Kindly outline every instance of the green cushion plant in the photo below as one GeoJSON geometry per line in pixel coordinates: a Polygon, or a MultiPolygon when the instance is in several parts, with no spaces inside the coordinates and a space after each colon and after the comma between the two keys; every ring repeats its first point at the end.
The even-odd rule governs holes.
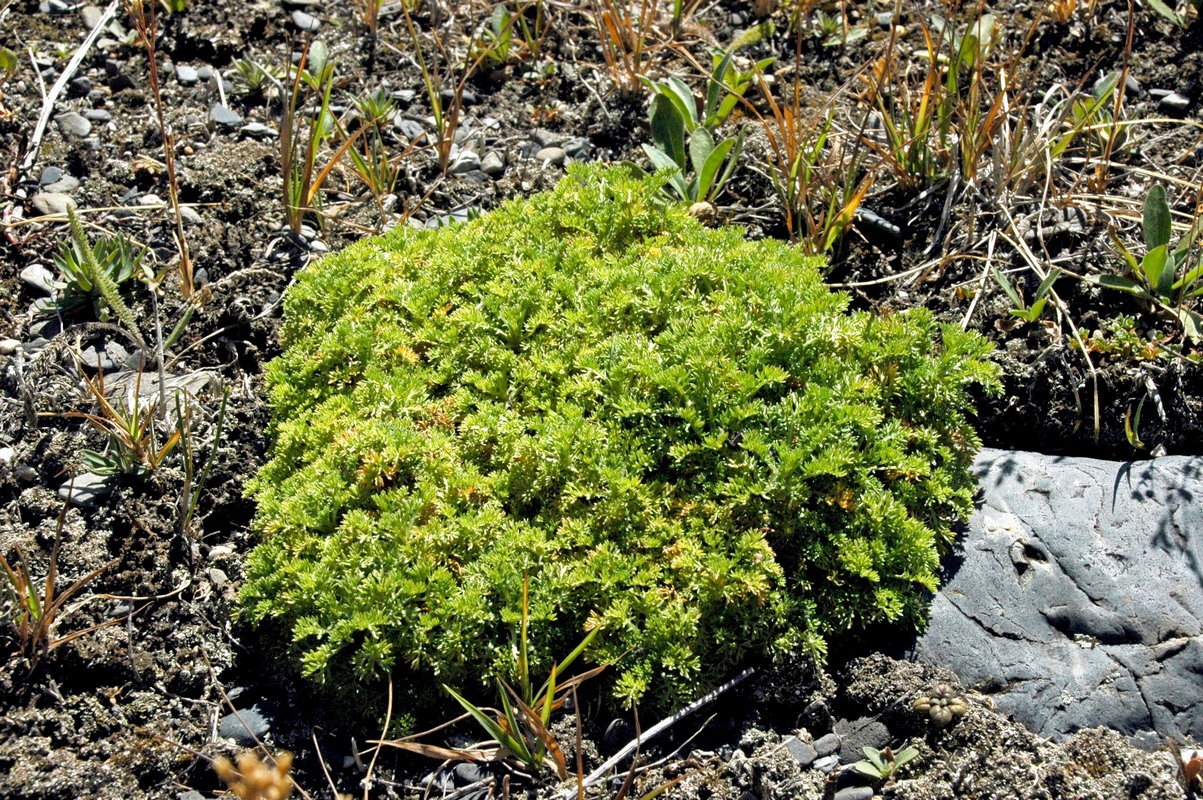
{"type": "Polygon", "coordinates": [[[271,459],[251,484],[263,541],[250,556],[243,600],[252,619],[283,625],[304,673],[322,681],[371,685],[389,673],[416,712],[444,707],[443,682],[473,696],[518,673],[514,634],[522,615],[523,574],[529,574],[532,665],[549,665],[600,625],[591,657],[611,662],[614,697],[659,711],[694,696],[751,657],[804,650],[822,659],[826,636],[883,621],[921,625],[954,520],[969,513],[975,484],[969,466],[980,443],[969,423],[971,386],[999,389],[984,338],[935,322],[925,310],[883,316],[848,310],[849,298],[821,284],[820,262],[778,241],[749,242],[740,228],[709,230],[662,199],[663,174],[640,179],[623,169],[574,168],[553,192],[514,202],[469,223],[436,230],[403,229],[359,243],[303,271],[287,294],[282,354],[268,369],[276,442],[271,459]]]}

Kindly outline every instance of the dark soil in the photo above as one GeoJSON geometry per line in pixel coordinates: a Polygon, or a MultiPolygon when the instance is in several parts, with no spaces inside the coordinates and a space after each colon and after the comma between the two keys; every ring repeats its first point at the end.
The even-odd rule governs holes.
{"type": "MultiPolygon", "coordinates": [[[[624,92],[603,59],[593,3],[545,2],[551,21],[538,58],[517,37],[506,59],[482,61],[464,85],[452,174],[444,175],[431,148],[431,108],[400,7],[385,5],[376,37],[368,34],[352,3],[200,1],[158,20],[157,61],[198,294],[185,302],[164,156],[145,50],[120,9],[56,98],[40,145],[32,145],[44,100],[102,11],[62,0],[16,0],[0,8],[0,42],[17,61],[0,79],[0,384],[0,553],[15,562],[20,547],[39,586],[56,554],[60,590],[100,570],[64,607],[56,647],[31,661],[6,623],[0,635],[0,798],[189,798],[218,790],[209,760],[242,748],[218,733],[232,709],[270,724],[265,744],[297,753],[293,776],[312,797],[337,789],[370,797],[416,796],[435,763],[385,749],[369,773],[359,754],[378,731],[351,727],[273,656],[272,635],[240,624],[236,601],[254,510],[241,489],[270,446],[262,370],[276,352],[282,297],[295,271],[319,254],[397,224],[435,225],[549,188],[563,175],[563,159],[645,160],[647,94],[624,92]],[[253,63],[280,72],[305,46],[306,14],[317,20],[336,70],[333,110],[348,133],[360,124],[352,100],[382,89],[396,107],[381,129],[397,178],[374,197],[343,157],[319,193],[324,213],[297,235],[286,230],[280,164],[281,97],[238,77],[253,63]],[[183,442],[148,476],[114,478],[105,492],[62,509],[72,478],[88,472],[82,450],[105,451],[106,437],[80,413],[100,413],[83,380],[96,380],[99,352],[111,398],[135,391],[128,355],[193,310],[162,366],[189,391],[165,390],[159,445],[184,421],[183,442]],[[50,192],[70,194],[93,235],[122,233],[150,249],[143,263],[164,278],[155,298],[136,280],[123,288],[141,333],[97,319],[91,304],[56,310],[35,276],[69,237],[62,217],[43,213],[50,192]],[[243,121],[225,126],[210,111],[222,102],[243,121]]],[[[711,47],[770,17],[777,31],[740,55],[772,57],[778,102],[796,85],[807,126],[831,111],[834,129],[815,186],[874,177],[854,222],[831,251],[829,280],[881,314],[921,305],[995,339],[1007,391],[980,403],[980,431],[985,445],[1114,458],[1203,451],[1203,371],[1183,328],[1166,309],[1079,278],[1126,271],[1112,236],[1141,256],[1140,207],[1153,181],[1166,184],[1184,234],[1198,202],[1203,24],[1179,28],[1150,9],[1107,0],[1078,6],[1063,23],[1046,16],[1043,0],[1011,0],[990,5],[1000,31],[983,70],[992,98],[1007,77],[1009,140],[1033,139],[1009,168],[988,149],[974,175],[961,167],[914,182],[891,168],[869,100],[868,79],[888,52],[914,92],[925,75],[923,27],[941,14],[963,33],[975,10],[931,3],[886,3],[807,3],[799,38],[787,29],[793,4],[718,0],[701,8],[673,37],[670,2],[655,16],[645,70],[654,78],[677,73],[698,88],[711,47]],[[1043,169],[1047,143],[1067,133],[1066,123],[1040,128],[1070,97],[1086,97],[1100,75],[1119,70],[1129,77],[1119,115],[1125,134],[1109,154],[1090,149],[1091,130],[1043,169]],[[1064,269],[1042,318],[1029,324],[1014,316],[991,270],[1005,271],[1029,301],[1041,281],[1033,267],[1064,269]],[[850,26],[846,43],[824,44],[819,14],[850,26]]],[[[1039,740],[970,694],[970,713],[948,729],[932,727],[910,710],[910,699],[948,674],[876,657],[841,668],[855,653],[835,646],[830,676],[760,664],[758,675],[644,748],[633,797],[670,783],[667,796],[733,798],[817,797],[857,783],[848,770],[800,769],[791,747],[834,730],[845,734],[844,764],[861,757],[853,742],[896,747],[913,738],[921,754],[882,797],[1181,797],[1170,755],[1135,751],[1107,730],[1083,732],[1058,745],[1039,740]]],[[[736,116],[749,130],[740,170],[718,202],[718,222],[744,224],[754,237],[790,235],[771,176],[772,143],[754,120],[770,108],[754,85],[736,116]]],[[[486,3],[419,3],[412,16],[431,64],[435,31],[450,57],[447,103],[493,8],[486,3]]],[[[607,720],[582,702],[586,772],[614,747],[607,720]]],[[[501,796],[503,772],[497,766],[472,788],[501,796]]],[[[576,740],[569,715],[558,729],[572,762],[576,740]]],[[[542,783],[511,774],[505,791],[538,790],[542,783]]],[[[140,389],[157,398],[157,367],[151,363],[140,389]]],[[[317,161],[321,168],[341,141],[337,134],[317,161]]]]}

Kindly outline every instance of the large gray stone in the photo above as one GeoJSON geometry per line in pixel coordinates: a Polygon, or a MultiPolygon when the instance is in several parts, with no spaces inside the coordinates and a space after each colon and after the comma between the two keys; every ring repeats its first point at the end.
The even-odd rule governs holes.
{"type": "Polygon", "coordinates": [[[930,626],[913,647],[916,659],[953,669],[966,685],[991,695],[998,706],[1041,735],[1059,740],[1072,731],[1103,725],[1132,736],[1152,730],[1163,736],[1203,738],[1203,503],[1203,457],[1166,457],[1144,462],[1117,462],[984,450],[975,462],[982,492],[980,504],[948,565],[950,574],[933,603],[930,626]]]}

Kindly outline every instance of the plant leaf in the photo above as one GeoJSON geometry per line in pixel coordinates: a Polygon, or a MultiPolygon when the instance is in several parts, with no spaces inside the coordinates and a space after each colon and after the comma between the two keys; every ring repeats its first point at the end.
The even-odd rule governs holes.
{"type": "Polygon", "coordinates": [[[1152,249],[1168,245],[1171,234],[1171,217],[1164,187],[1159,184],[1154,184],[1144,202],[1142,218],[1143,235],[1147,248],[1152,249]]]}
{"type": "Polygon", "coordinates": [[[658,149],[669,156],[680,169],[684,170],[686,164],[684,130],[685,132],[685,123],[678,108],[667,95],[659,93],[651,100],[650,119],[652,139],[658,149]]]}

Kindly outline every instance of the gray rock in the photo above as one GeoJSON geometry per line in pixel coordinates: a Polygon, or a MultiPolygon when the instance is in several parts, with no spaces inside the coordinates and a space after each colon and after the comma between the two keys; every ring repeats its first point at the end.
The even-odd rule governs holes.
{"type": "Polygon", "coordinates": [[[197,76],[200,81],[209,81],[213,79],[215,73],[211,67],[207,65],[197,68],[197,76]]]}
{"type": "Polygon", "coordinates": [[[79,188],[80,183],[78,179],[68,174],[64,174],[61,179],[53,183],[44,186],[44,190],[48,193],[55,194],[67,194],[79,188]]]}
{"type": "Polygon", "coordinates": [[[223,717],[219,723],[218,733],[220,737],[234,740],[237,745],[245,747],[255,746],[257,739],[262,739],[271,730],[271,721],[256,704],[249,708],[239,709],[223,717]]]}
{"type": "Polygon", "coordinates": [[[873,796],[873,791],[872,787],[862,786],[848,786],[839,790],[835,794],[835,800],[872,800],[873,796]]]}
{"type": "Polygon", "coordinates": [[[321,28],[321,21],[316,17],[304,11],[297,9],[290,14],[293,25],[303,32],[315,33],[321,28]]]}
{"type": "Polygon", "coordinates": [[[178,800],[207,800],[205,796],[196,790],[186,790],[188,791],[179,792],[176,796],[178,800]]]}
{"type": "Polygon", "coordinates": [[[112,114],[105,109],[89,109],[84,112],[84,117],[89,121],[95,123],[106,123],[112,121],[112,114]]]}
{"type": "Polygon", "coordinates": [[[834,726],[836,732],[840,737],[839,756],[843,762],[854,762],[863,758],[863,747],[870,747],[880,750],[890,745],[892,740],[890,731],[883,723],[871,716],[851,721],[837,720],[834,726]]]}
{"type": "Polygon", "coordinates": [[[829,773],[839,765],[839,760],[838,756],[833,755],[829,755],[817,759],[811,767],[815,770],[825,774],[829,773]]]}
{"type": "Polygon", "coordinates": [[[814,747],[810,744],[802,741],[795,736],[791,736],[785,740],[783,744],[785,748],[798,764],[799,768],[804,770],[810,768],[818,758],[818,754],[814,747]]]}
{"type": "Polygon", "coordinates": [[[208,576],[211,583],[215,586],[222,586],[230,582],[226,573],[220,569],[215,567],[208,570],[208,576]]]}
{"type": "Polygon", "coordinates": [[[394,117],[394,125],[405,139],[419,144],[423,143],[426,138],[426,134],[424,129],[420,123],[414,120],[398,115],[394,117]]]}
{"type": "Polygon", "coordinates": [[[1176,92],[1172,92],[1160,99],[1158,103],[1158,111],[1168,116],[1182,116],[1188,111],[1191,105],[1191,99],[1176,92]]]}
{"type": "Polygon", "coordinates": [[[496,178],[501,176],[505,170],[505,166],[504,161],[500,155],[494,151],[490,151],[480,160],[480,170],[489,177],[496,178]]]}
{"type": "Polygon", "coordinates": [[[84,509],[90,509],[95,508],[100,498],[111,491],[111,477],[88,472],[74,477],[61,485],[57,492],[58,498],[84,509]]]}
{"type": "Polygon", "coordinates": [[[177,65],[175,69],[175,77],[178,82],[183,85],[193,85],[199,82],[200,78],[196,69],[190,66],[184,65],[177,65]]]}
{"type": "Polygon", "coordinates": [[[874,792],[872,788],[868,786],[851,786],[837,790],[834,795],[834,800],[871,800],[874,796],[874,792]]]}
{"type": "Polygon", "coordinates": [[[69,111],[58,115],[55,119],[61,133],[65,136],[70,136],[78,138],[86,138],[90,133],[93,125],[84,117],[78,113],[73,111],[69,111]]]}
{"type": "Polygon", "coordinates": [[[104,13],[99,7],[92,5],[86,5],[80,9],[81,20],[83,24],[89,31],[95,28],[100,22],[104,13]]]}
{"type": "Polygon", "coordinates": [[[813,746],[819,756],[827,756],[836,752],[840,749],[841,740],[839,735],[835,733],[829,733],[814,741],[813,746]]]}
{"type": "Polygon", "coordinates": [[[0,339],[0,355],[12,355],[21,346],[21,342],[19,340],[8,338],[0,339]]]}
{"type": "Polygon", "coordinates": [[[21,270],[20,277],[21,281],[34,290],[46,295],[52,295],[54,291],[55,275],[46,267],[39,263],[33,263],[21,270]]]}
{"type": "Polygon", "coordinates": [[[267,139],[274,138],[277,134],[275,130],[265,124],[257,122],[252,122],[243,126],[239,131],[244,135],[248,137],[260,139],[267,139]]]}
{"type": "Polygon", "coordinates": [[[456,784],[460,786],[466,786],[490,778],[491,774],[479,765],[471,762],[457,764],[453,769],[453,774],[456,784]]]}
{"type": "Polygon", "coordinates": [[[545,129],[540,128],[533,131],[531,139],[542,147],[558,146],[564,142],[566,137],[564,135],[545,129]]]}
{"type": "Polygon", "coordinates": [[[951,668],[967,686],[989,693],[996,704],[1038,734],[1057,740],[1078,729],[1105,726],[1127,735],[1150,730],[1179,739],[1203,739],[1203,698],[1197,678],[1203,671],[1203,537],[1194,534],[1203,529],[1203,458],[1170,456],[1143,462],[1117,462],[984,450],[975,464],[984,500],[972,517],[947,581],[933,602],[930,625],[913,647],[919,661],[951,668]]]}
{"type": "Polygon", "coordinates": [[[34,209],[41,215],[56,215],[65,214],[68,206],[77,207],[76,201],[71,196],[64,193],[52,192],[40,192],[32,198],[31,203],[34,209]]]}
{"type": "Polygon", "coordinates": [[[194,208],[190,206],[180,206],[180,215],[184,222],[191,224],[198,224],[202,222],[202,218],[199,212],[194,208]]]}
{"type": "Polygon", "coordinates": [[[238,114],[227,107],[219,103],[212,106],[210,110],[210,120],[219,125],[228,128],[239,128],[243,123],[243,118],[238,114]]]}
{"type": "Polygon", "coordinates": [[[482,163],[481,158],[474,152],[470,150],[463,150],[450,166],[448,170],[450,174],[457,175],[463,174],[472,171],[481,169],[482,163]]]}
{"type": "Polygon", "coordinates": [[[563,164],[567,156],[566,152],[561,147],[545,147],[536,152],[535,159],[540,162],[553,164],[558,166],[563,164]]]}
{"type": "Polygon", "coordinates": [[[60,180],[64,174],[61,168],[54,166],[47,166],[41,173],[39,177],[39,185],[44,186],[52,184],[60,180]]]}
{"type": "Polygon", "coordinates": [[[588,139],[581,137],[575,137],[565,142],[562,147],[567,156],[574,159],[583,159],[587,157],[591,149],[591,145],[588,139]]]}

